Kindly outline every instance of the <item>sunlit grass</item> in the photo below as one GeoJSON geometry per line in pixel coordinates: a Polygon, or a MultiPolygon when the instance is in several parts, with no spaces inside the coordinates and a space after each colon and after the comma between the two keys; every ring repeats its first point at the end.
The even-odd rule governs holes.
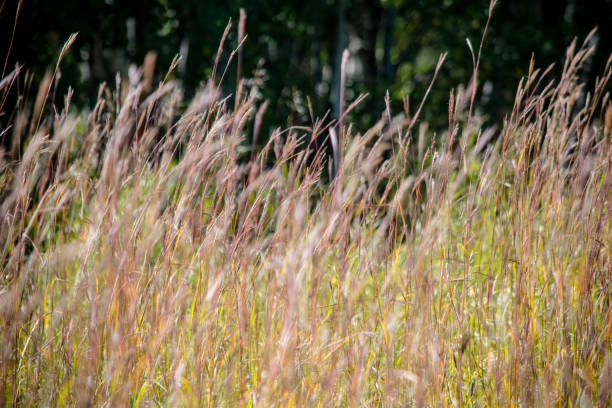
{"type": "MultiPolygon", "coordinates": [[[[9,151],[0,164],[0,190],[2,199],[0,309],[0,399],[2,405],[217,406],[608,406],[612,387],[612,294],[610,283],[612,156],[612,111],[606,86],[611,74],[610,64],[590,96],[579,81],[579,71],[590,51],[571,48],[562,79],[547,87],[533,85],[544,75],[534,72],[519,85],[515,108],[498,128],[482,129],[477,115],[468,120],[469,93],[456,95],[449,133],[436,136],[408,129],[410,111],[380,123],[364,135],[347,132],[343,148],[343,169],[332,183],[327,181],[326,152],[298,144],[336,124],[328,121],[272,134],[267,146],[247,160],[240,150],[248,137],[259,101],[249,92],[232,110],[210,84],[180,118],[174,116],[182,94],[175,83],[165,82],[152,95],[143,95],[137,74],[124,83],[124,92],[103,88],[98,104],[88,117],[49,116],[25,135],[26,147],[21,156],[9,151]]],[[[37,120],[24,109],[15,121],[37,120]]]]}

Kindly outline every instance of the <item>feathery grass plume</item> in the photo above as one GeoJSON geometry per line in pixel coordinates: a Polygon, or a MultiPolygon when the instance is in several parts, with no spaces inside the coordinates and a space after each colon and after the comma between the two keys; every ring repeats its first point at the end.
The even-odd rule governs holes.
{"type": "MultiPolygon", "coordinates": [[[[609,63],[593,90],[586,90],[579,73],[592,52],[587,43],[570,46],[559,82],[532,66],[517,88],[515,105],[502,124],[486,129],[471,105],[469,91],[456,90],[451,97],[448,134],[429,144],[432,132],[421,122],[416,143],[411,140],[423,103],[413,115],[386,116],[363,134],[345,131],[342,121],[314,120],[312,128],[275,129],[270,136],[260,122],[268,104],[257,102],[243,80],[243,96],[230,103],[220,95],[216,72],[192,101],[183,101],[180,86],[167,78],[148,94],[152,62],[113,85],[101,85],[97,104],[87,117],[71,115],[67,109],[33,133],[21,155],[0,157],[0,405],[150,406],[550,406],[610,404],[610,346],[612,338],[611,255],[612,150],[609,87],[612,68],[609,63]],[[301,140],[336,132],[334,158],[340,174],[332,188],[322,183],[326,152],[301,140]],[[243,162],[238,154],[252,130],[251,161],[243,162]],[[257,152],[258,136],[267,143],[257,152]]],[[[0,79],[2,85],[13,81],[19,70],[0,79]]]]}

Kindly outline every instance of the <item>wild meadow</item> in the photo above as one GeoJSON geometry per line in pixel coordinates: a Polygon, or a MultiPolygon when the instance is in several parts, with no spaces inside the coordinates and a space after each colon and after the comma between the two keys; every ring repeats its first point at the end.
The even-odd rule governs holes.
{"type": "MultiPolygon", "coordinates": [[[[355,131],[348,114],[356,101],[346,101],[338,121],[323,112],[311,112],[311,125],[268,130],[261,125],[267,106],[258,99],[258,84],[241,81],[231,97],[221,92],[225,66],[217,65],[207,83],[192,100],[184,100],[181,86],[169,76],[154,84],[151,61],[99,89],[97,104],[84,113],[70,108],[71,94],[53,96],[61,61],[42,82],[35,98],[21,100],[9,126],[0,132],[12,134],[13,146],[0,156],[0,400],[1,406],[388,407],[604,407],[612,405],[612,104],[610,97],[611,58],[593,88],[582,82],[581,73],[593,50],[587,38],[569,45],[559,78],[525,60],[528,73],[517,85],[514,104],[502,122],[486,126],[475,102],[480,52],[474,52],[474,74],[469,84],[449,93],[447,131],[434,132],[418,117],[428,104],[406,104],[403,113],[386,109],[366,132],[355,131]]],[[[18,68],[0,80],[0,94],[4,99],[23,74],[18,68]]]]}

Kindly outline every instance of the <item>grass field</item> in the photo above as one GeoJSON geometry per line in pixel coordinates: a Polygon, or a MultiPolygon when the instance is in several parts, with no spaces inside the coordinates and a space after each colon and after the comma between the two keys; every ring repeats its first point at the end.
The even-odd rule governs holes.
{"type": "MultiPolygon", "coordinates": [[[[0,158],[0,406],[259,406],[510,407],[611,406],[612,383],[612,214],[612,106],[609,95],[610,61],[593,90],[580,82],[580,71],[592,50],[572,45],[568,51],[562,77],[556,80],[531,66],[528,76],[518,85],[514,107],[496,127],[484,128],[469,88],[450,95],[448,132],[433,134],[412,111],[383,113],[381,121],[363,134],[328,119],[314,120],[310,127],[279,129],[269,135],[259,128],[264,110],[255,89],[245,85],[235,103],[221,97],[217,89],[222,69],[192,101],[186,103],[176,82],[164,81],[151,91],[147,71],[134,71],[117,86],[102,85],[98,102],[90,113],[77,115],[64,104],[48,114],[55,76],[47,77],[32,105],[23,102],[8,131],[19,141],[0,158]],[[332,183],[328,177],[327,153],[308,141],[327,135],[333,126],[340,136],[342,166],[332,183]],[[262,149],[248,153],[253,132],[269,143],[262,149]]],[[[6,94],[18,72],[3,79],[0,90],[6,94]]]]}

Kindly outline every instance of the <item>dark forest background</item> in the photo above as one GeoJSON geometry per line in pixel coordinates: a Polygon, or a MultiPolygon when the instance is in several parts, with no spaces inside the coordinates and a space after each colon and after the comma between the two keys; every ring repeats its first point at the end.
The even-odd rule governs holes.
{"type": "MultiPolygon", "coordinates": [[[[79,32],[78,37],[62,61],[59,94],[71,86],[75,89],[74,105],[81,108],[93,105],[101,81],[114,84],[116,72],[126,75],[130,63],[141,65],[146,54],[153,50],[157,53],[156,78],[162,78],[176,54],[182,54],[182,60],[173,76],[182,82],[187,97],[196,93],[211,72],[221,36],[230,18],[233,23],[222,61],[226,61],[237,42],[237,22],[240,8],[245,9],[247,38],[243,51],[243,76],[261,82],[261,97],[271,103],[265,118],[269,125],[291,125],[311,122],[306,100],[310,98],[316,116],[336,109],[338,73],[341,52],[345,47],[351,51],[347,96],[349,100],[368,91],[369,96],[350,118],[359,126],[371,125],[385,108],[384,93],[389,90],[392,108],[400,110],[404,95],[416,106],[430,82],[439,54],[449,52],[430,97],[423,117],[435,127],[446,124],[449,90],[461,84],[467,84],[473,71],[472,58],[466,42],[468,37],[477,51],[488,14],[489,0],[275,0],[263,1],[133,0],[63,0],[3,0],[0,13],[0,55],[5,73],[11,71],[18,62],[31,71],[34,85],[55,62],[62,46],[72,32],[79,32]]],[[[538,68],[562,62],[566,48],[575,36],[581,41],[596,26],[597,52],[583,75],[592,83],[612,51],[612,0],[501,0],[495,8],[483,50],[477,106],[487,121],[499,120],[502,112],[511,105],[518,80],[527,73],[532,55],[538,68]]],[[[233,93],[235,68],[232,63],[223,86],[227,94],[233,93]]]]}

